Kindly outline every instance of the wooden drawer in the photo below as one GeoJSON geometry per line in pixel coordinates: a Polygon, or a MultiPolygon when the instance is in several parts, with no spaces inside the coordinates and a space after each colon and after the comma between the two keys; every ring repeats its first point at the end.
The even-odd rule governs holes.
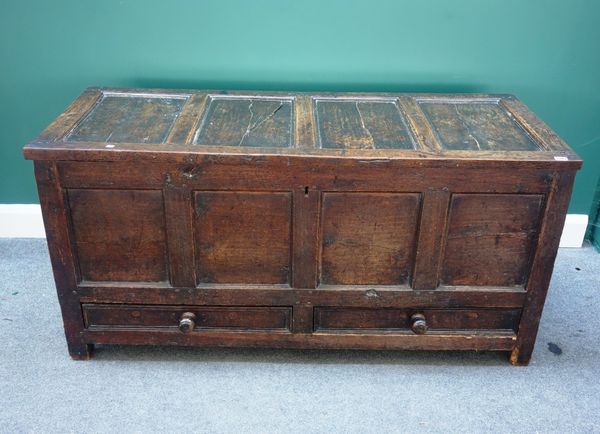
{"type": "Polygon", "coordinates": [[[413,315],[422,313],[428,331],[493,330],[503,330],[516,331],[521,313],[520,309],[425,309],[415,310],[388,308],[381,309],[361,308],[319,307],[315,309],[314,322],[315,331],[342,330],[369,330],[376,331],[387,330],[391,331],[410,330],[413,324],[413,315]]]}
{"type": "Polygon", "coordinates": [[[82,304],[82,308],[86,327],[91,330],[111,328],[172,329],[177,330],[185,313],[191,313],[195,316],[193,330],[212,329],[230,329],[242,331],[247,330],[290,331],[291,307],[244,307],[190,306],[160,306],[138,305],[86,304],[82,304]]]}

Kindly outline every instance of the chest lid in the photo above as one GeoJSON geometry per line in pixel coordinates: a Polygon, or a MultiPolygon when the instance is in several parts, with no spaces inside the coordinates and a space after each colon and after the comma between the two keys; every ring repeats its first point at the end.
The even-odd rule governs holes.
{"type": "Polygon", "coordinates": [[[565,168],[579,167],[582,161],[553,131],[512,95],[464,94],[322,93],[318,94],[270,92],[123,89],[89,88],[37,138],[25,147],[25,157],[31,159],[96,160],[118,160],[128,158],[135,152],[137,158],[179,157],[192,154],[211,155],[270,155],[335,158],[382,159],[535,161],[549,163],[565,168]]]}

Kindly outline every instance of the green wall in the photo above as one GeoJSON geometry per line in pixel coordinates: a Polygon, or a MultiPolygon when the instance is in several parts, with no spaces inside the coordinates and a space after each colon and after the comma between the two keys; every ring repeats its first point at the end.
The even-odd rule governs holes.
{"type": "Polygon", "coordinates": [[[0,203],[37,203],[31,163],[23,160],[20,148],[58,115],[87,85],[159,87],[304,90],[328,90],[506,92],[516,94],[558,132],[587,161],[578,177],[570,212],[589,213],[600,165],[600,2],[592,0],[528,1],[504,0],[354,0],[189,0],[94,0],[3,0],[0,6],[0,203]]]}

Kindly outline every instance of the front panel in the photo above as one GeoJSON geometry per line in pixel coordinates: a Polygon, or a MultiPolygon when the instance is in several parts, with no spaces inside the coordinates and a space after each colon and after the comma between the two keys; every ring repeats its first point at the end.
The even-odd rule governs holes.
{"type": "Polygon", "coordinates": [[[492,286],[522,286],[526,282],[530,265],[533,258],[533,251],[540,224],[543,195],[500,194],[496,195],[480,194],[456,194],[451,199],[447,238],[444,254],[441,277],[442,282],[449,285],[492,286]]]}
{"type": "MultiPolygon", "coordinates": [[[[107,282],[161,283],[168,286],[170,281],[194,282],[198,285],[291,285],[294,265],[315,277],[303,279],[322,289],[331,286],[348,288],[364,286],[410,287],[422,272],[437,273],[431,280],[434,284],[420,289],[435,289],[436,283],[446,286],[481,286],[508,287],[525,286],[543,214],[545,194],[491,193],[452,193],[431,196],[427,191],[403,192],[354,191],[342,188],[336,191],[319,190],[318,183],[328,183],[328,173],[318,175],[324,180],[311,179],[313,186],[285,191],[243,190],[195,190],[176,194],[184,200],[179,208],[165,208],[165,199],[170,197],[175,180],[169,176],[167,189],[140,189],[140,180],[135,181],[136,188],[124,181],[110,189],[92,188],[66,188],[65,193],[69,205],[72,242],[77,262],[79,280],[88,284],[107,282]],[[189,244],[190,260],[179,259],[194,266],[178,267],[179,281],[170,275],[173,258],[181,254],[173,250],[189,244]],[[165,228],[182,220],[186,208],[190,213],[191,223],[185,230],[172,232],[179,240],[167,239],[165,228]],[[427,259],[422,264],[435,264],[434,255],[440,255],[439,267],[414,268],[419,257],[427,259]],[[440,203],[423,207],[423,196],[440,203]],[[439,238],[422,237],[438,231],[439,238]],[[309,191],[314,200],[306,200],[309,191]],[[307,257],[314,265],[306,263],[307,257]]],[[[210,173],[203,167],[191,174],[210,173]]],[[[399,184],[399,188],[410,190],[411,185],[399,184]]],[[[469,182],[468,172],[463,172],[464,181],[469,182]]],[[[76,167],[65,176],[77,173],[76,167]]],[[[199,185],[206,184],[200,177],[199,185]]]]}
{"type": "Polygon", "coordinates": [[[290,282],[291,210],[291,194],[286,192],[271,192],[203,191],[194,193],[194,242],[196,262],[196,273],[199,284],[224,284],[228,283],[267,284],[286,284],[290,282]]]}
{"type": "Polygon", "coordinates": [[[72,229],[73,246],[78,260],[80,279],[85,282],[164,282],[168,281],[167,251],[165,229],[165,217],[162,191],[150,190],[69,189],[67,193],[72,229]]]}
{"type": "Polygon", "coordinates": [[[321,255],[320,284],[347,285],[403,285],[407,283],[413,264],[420,203],[420,194],[339,192],[325,192],[322,197],[321,228],[321,255]]]}

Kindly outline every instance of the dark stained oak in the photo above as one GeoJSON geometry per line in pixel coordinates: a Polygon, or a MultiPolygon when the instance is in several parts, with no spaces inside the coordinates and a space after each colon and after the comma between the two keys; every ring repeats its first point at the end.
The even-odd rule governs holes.
{"type": "Polygon", "coordinates": [[[61,309],[65,334],[69,353],[72,358],[78,360],[86,360],[90,358],[94,347],[82,339],[81,332],[84,328],[83,320],[80,303],[76,292],[78,277],[76,264],[72,248],[69,230],[67,206],[64,192],[60,187],[55,163],[44,161],[35,161],[34,167],[42,211],[46,235],[56,288],[61,309]]]}
{"type": "Polygon", "coordinates": [[[296,288],[315,288],[318,280],[318,270],[319,238],[314,235],[318,233],[319,229],[319,217],[321,194],[314,186],[300,185],[293,191],[293,208],[292,261],[294,265],[292,269],[292,286],[296,288]]]}
{"type": "Polygon", "coordinates": [[[414,247],[420,204],[420,194],[356,193],[325,193],[323,195],[322,218],[322,234],[321,271],[320,282],[324,284],[337,284],[358,285],[362,284],[383,285],[405,284],[411,271],[414,259],[414,247]]]}
{"type": "Polygon", "coordinates": [[[513,120],[512,116],[499,102],[491,101],[484,101],[460,100],[444,102],[424,99],[419,101],[421,107],[443,147],[447,149],[458,150],[490,150],[499,149],[521,151],[535,151],[541,149],[521,126],[513,120]]]}
{"type": "Polygon", "coordinates": [[[516,336],[514,332],[501,330],[432,332],[422,335],[415,334],[411,331],[388,332],[348,331],[301,333],[290,333],[270,331],[223,331],[211,330],[193,333],[182,333],[175,328],[157,330],[131,329],[115,331],[86,329],[81,336],[86,341],[101,344],[154,345],[164,344],[186,346],[241,347],[255,347],[315,349],[426,350],[463,350],[486,351],[509,351],[515,346],[516,336]]]}
{"type": "Polygon", "coordinates": [[[433,228],[437,230],[420,230],[418,236],[415,261],[413,272],[412,287],[417,290],[434,289],[439,285],[440,264],[444,246],[443,244],[447,233],[446,227],[449,204],[450,194],[447,187],[440,189],[428,188],[423,195],[423,203],[421,213],[422,217],[420,223],[422,227],[433,228]]]}
{"type": "Polygon", "coordinates": [[[317,122],[321,148],[380,149],[396,148],[405,149],[414,149],[414,142],[409,133],[405,121],[400,112],[395,99],[375,101],[356,99],[337,101],[339,100],[315,99],[315,114],[317,122]]]}
{"type": "Polygon", "coordinates": [[[118,93],[114,94],[105,93],[84,119],[65,137],[65,141],[78,141],[129,142],[154,143],[162,143],[167,137],[175,121],[187,99],[187,96],[175,96],[165,97],[153,95],[135,96],[128,97],[118,93]]]}
{"type": "Polygon", "coordinates": [[[170,306],[108,305],[83,304],[82,306],[86,328],[93,329],[139,328],[150,330],[156,328],[179,328],[182,317],[185,318],[185,313],[192,313],[194,321],[194,330],[199,331],[203,329],[276,330],[290,330],[291,308],[287,307],[217,307],[195,306],[170,306]]]}
{"type": "Polygon", "coordinates": [[[164,281],[168,279],[165,221],[162,192],[149,190],[116,190],[70,189],[67,193],[69,203],[73,234],[74,249],[79,259],[79,268],[82,280],[93,281],[164,281]]]}
{"type": "Polygon", "coordinates": [[[508,351],[512,364],[525,365],[530,360],[576,171],[583,162],[556,134],[512,95],[462,94],[317,93],[89,88],[23,150],[26,157],[35,161],[35,172],[69,353],[75,359],[89,359],[95,344],[209,345],[290,348],[327,348],[508,351]]]}
{"type": "Polygon", "coordinates": [[[199,283],[224,283],[279,284],[288,283],[290,279],[291,194],[284,192],[211,192],[194,192],[194,232],[196,259],[196,273],[199,283]]]}
{"type": "Polygon", "coordinates": [[[531,357],[547,291],[549,286],[556,255],[573,185],[574,173],[554,173],[549,194],[546,201],[546,206],[538,243],[538,248],[533,257],[531,269],[527,284],[528,291],[523,310],[523,319],[520,324],[517,343],[510,356],[511,363],[518,365],[527,365],[531,357]]]}
{"type": "Polygon", "coordinates": [[[441,280],[448,285],[504,286],[523,285],[526,280],[535,239],[539,231],[540,213],[543,197],[539,195],[509,195],[458,194],[453,196],[451,203],[441,280]]]}
{"type": "Polygon", "coordinates": [[[421,318],[426,322],[428,331],[439,330],[515,330],[520,316],[520,311],[516,309],[511,310],[471,309],[426,309],[416,310],[394,309],[352,308],[315,308],[315,330],[334,329],[375,329],[386,330],[409,329],[411,325],[411,318],[415,312],[419,312],[421,318]]]}
{"type": "Polygon", "coordinates": [[[264,147],[270,146],[279,147],[289,147],[292,142],[292,99],[236,98],[217,96],[212,96],[203,119],[195,134],[193,143],[211,146],[264,147]]]}

